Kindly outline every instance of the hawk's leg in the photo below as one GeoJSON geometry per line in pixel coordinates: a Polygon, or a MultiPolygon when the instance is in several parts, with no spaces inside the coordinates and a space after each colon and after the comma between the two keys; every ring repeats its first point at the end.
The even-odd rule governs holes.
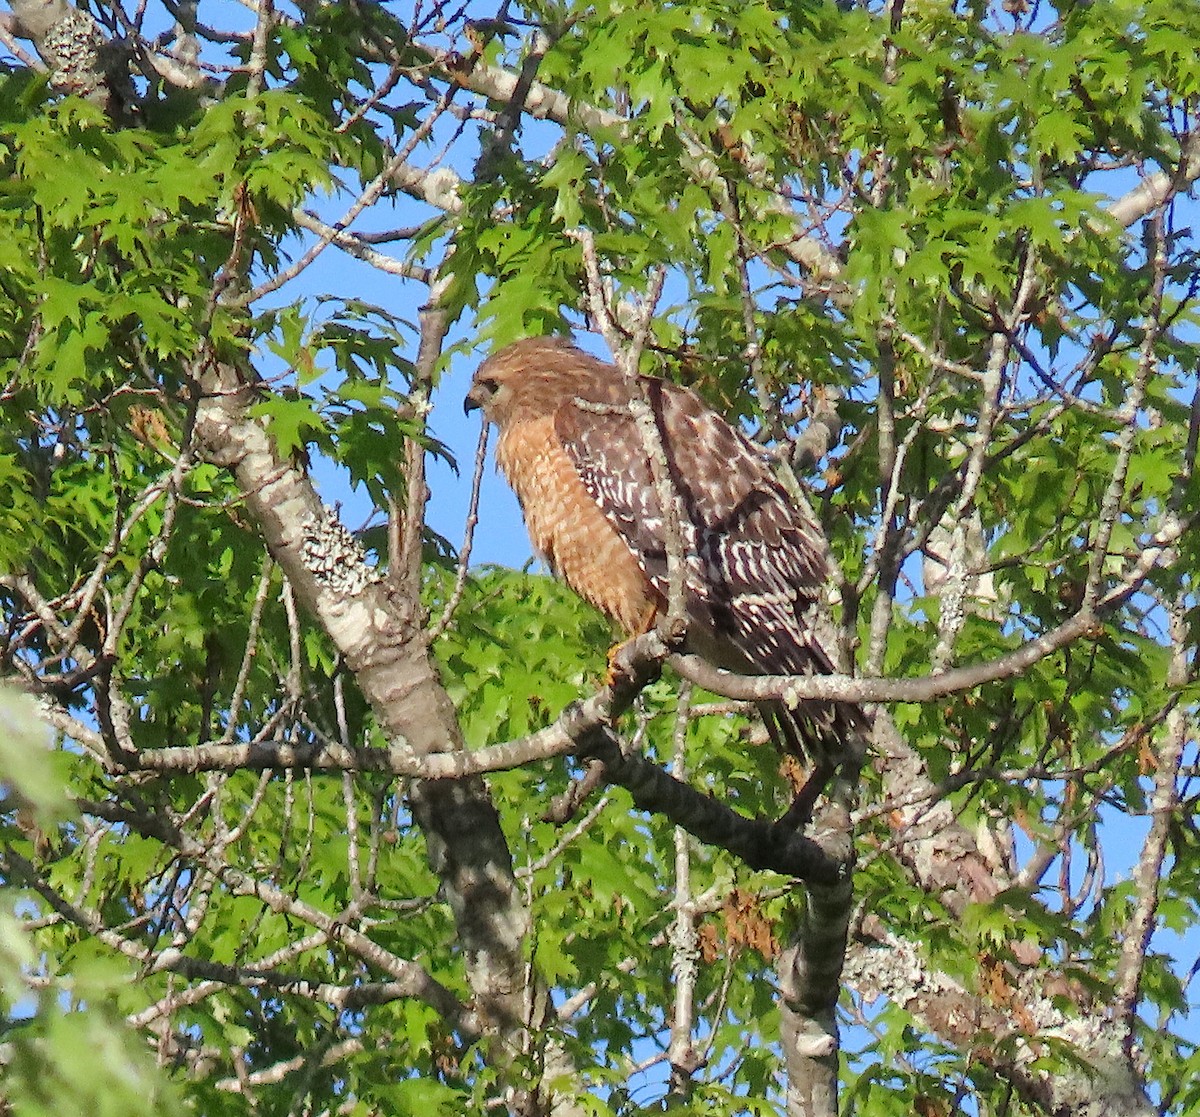
{"type": "Polygon", "coordinates": [[[622,649],[631,641],[651,631],[654,627],[658,612],[658,603],[653,601],[647,605],[636,626],[631,630],[626,638],[613,645],[607,653],[607,669],[605,679],[606,685],[613,685],[619,675],[616,662],[618,656],[622,649]]]}

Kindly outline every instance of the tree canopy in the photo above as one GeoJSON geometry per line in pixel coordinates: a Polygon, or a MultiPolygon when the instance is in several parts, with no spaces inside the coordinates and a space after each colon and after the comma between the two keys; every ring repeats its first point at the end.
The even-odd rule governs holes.
{"type": "MultiPolygon", "coordinates": [[[[3,1104],[17,1114],[95,1113],[632,1115],[637,1113],[1146,1115],[1200,1111],[1195,983],[1200,893],[1197,827],[1200,364],[1194,183],[1200,175],[1200,6],[1192,0],[833,3],[786,0],[326,3],[11,0],[0,22],[0,1002],[3,1104]],[[730,678],[648,632],[614,652],[608,623],[541,570],[471,565],[477,501],[459,526],[438,517],[460,428],[461,372],[513,338],[574,329],[624,365],[687,384],[759,442],[782,482],[824,525],[830,563],[827,620],[842,674],[825,678],[730,678]],[[799,832],[775,824],[804,774],[763,741],[753,699],[838,697],[870,703],[875,727],[862,771],[843,770],[799,832]]],[[[484,474],[483,442],[454,461],[464,487],[484,474]]]]}

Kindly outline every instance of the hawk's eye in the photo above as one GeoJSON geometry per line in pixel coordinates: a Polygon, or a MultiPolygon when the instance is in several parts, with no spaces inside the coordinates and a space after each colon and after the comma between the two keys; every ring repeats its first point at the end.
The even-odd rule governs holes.
{"type": "Polygon", "coordinates": [[[497,380],[489,377],[476,379],[465,397],[463,405],[465,415],[475,410],[487,408],[498,390],[499,385],[497,380]]]}

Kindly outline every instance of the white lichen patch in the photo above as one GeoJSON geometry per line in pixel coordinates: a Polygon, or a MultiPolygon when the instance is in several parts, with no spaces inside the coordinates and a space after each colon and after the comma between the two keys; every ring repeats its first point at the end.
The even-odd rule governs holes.
{"type": "Polygon", "coordinates": [[[305,566],[324,589],[343,596],[356,596],[364,591],[368,585],[378,581],[378,573],[367,563],[364,553],[352,534],[337,519],[309,516],[302,525],[301,550],[305,566]]]}

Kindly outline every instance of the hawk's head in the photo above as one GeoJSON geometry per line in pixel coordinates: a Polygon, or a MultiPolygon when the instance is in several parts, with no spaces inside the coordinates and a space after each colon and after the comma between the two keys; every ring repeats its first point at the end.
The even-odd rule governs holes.
{"type": "Polygon", "coordinates": [[[566,338],[545,336],[519,340],[494,353],[477,369],[464,402],[464,411],[482,410],[487,420],[503,428],[508,422],[550,413],[567,397],[579,391],[587,378],[609,367],[579,349],[566,338]]]}

